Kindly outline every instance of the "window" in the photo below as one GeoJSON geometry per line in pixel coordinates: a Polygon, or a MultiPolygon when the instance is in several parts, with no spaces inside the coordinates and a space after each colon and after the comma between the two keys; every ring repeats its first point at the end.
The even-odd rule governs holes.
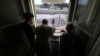
{"type": "Polygon", "coordinates": [[[99,14],[98,15],[99,9],[99,2],[96,0],[78,0],[78,2],[75,16],[75,20],[77,24],[91,34],[93,33],[97,24],[99,20],[98,16],[99,14]]]}
{"type": "Polygon", "coordinates": [[[40,1],[42,0],[35,0],[34,3],[35,3],[36,17],[36,25],[38,26],[42,24],[42,21],[44,18],[48,20],[48,25],[54,27],[58,30],[57,33],[59,30],[60,29],[64,29],[67,23],[68,14],[69,8],[69,0],[65,0],[67,1],[64,3],[60,3],[56,4],[44,3],[40,1]],[[54,21],[54,22],[53,23],[53,21],[54,21]]]}

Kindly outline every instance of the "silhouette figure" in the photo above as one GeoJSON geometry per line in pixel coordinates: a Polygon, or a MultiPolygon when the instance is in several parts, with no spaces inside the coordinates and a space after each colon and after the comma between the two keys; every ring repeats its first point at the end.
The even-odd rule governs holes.
{"type": "Polygon", "coordinates": [[[74,35],[73,30],[73,23],[72,25],[71,23],[67,25],[66,28],[67,32],[64,33],[61,37],[60,44],[61,48],[59,49],[61,49],[60,54],[61,52],[61,56],[70,56],[71,52],[72,41],[74,36],[72,35],[74,35]]]}
{"type": "Polygon", "coordinates": [[[34,16],[30,13],[24,13],[25,22],[23,24],[23,28],[28,40],[29,41],[31,50],[32,56],[34,55],[34,50],[33,52],[34,48],[34,39],[35,41],[34,34],[34,30],[32,24],[32,19],[34,16]]]}
{"type": "Polygon", "coordinates": [[[41,25],[37,27],[36,28],[35,32],[36,36],[36,55],[39,56],[51,56],[51,50],[50,41],[50,37],[52,37],[53,33],[55,30],[54,28],[48,26],[48,21],[45,19],[42,20],[42,25],[41,25]]]}

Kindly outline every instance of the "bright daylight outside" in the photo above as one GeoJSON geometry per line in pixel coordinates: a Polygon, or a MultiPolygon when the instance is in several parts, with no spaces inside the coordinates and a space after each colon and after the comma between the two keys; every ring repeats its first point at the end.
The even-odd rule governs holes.
{"type": "Polygon", "coordinates": [[[57,3],[59,4],[55,3],[57,4],[44,3],[40,0],[34,0],[36,13],[36,22],[37,26],[42,24],[42,21],[44,18],[48,20],[48,25],[54,27],[55,27],[58,32],[62,29],[64,29],[67,23],[68,16],[69,6],[69,0],[65,0],[67,1],[64,3],[57,3]]]}

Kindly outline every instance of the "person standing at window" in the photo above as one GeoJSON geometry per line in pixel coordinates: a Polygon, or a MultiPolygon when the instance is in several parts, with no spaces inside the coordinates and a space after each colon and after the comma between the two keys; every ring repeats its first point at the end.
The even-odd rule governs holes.
{"type": "Polygon", "coordinates": [[[59,55],[64,56],[70,56],[71,54],[71,48],[72,50],[71,46],[72,48],[72,43],[74,35],[73,29],[74,27],[72,23],[69,23],[66,27],[67,32],[64,32],[61,37],[60,40],[60,52],[61,54],[59,55]]]}
{"type": "Polygon", "coordinates": [[[32,18],[34,17],[33,14],[29,13],[24,13],[25,22],[23,24],[23,28],[27,38],[30,44],[31,52],[31,56],[35,55],[34,54],[34,49],[35,43],[34,45],[35,40],[34,33],[34,28],[35,28],[32,24],[32,18]]]}
{"type": "Polygon", "coordinates": [[[42,25],[41,25],[37,27],[36,27],[35,31],[36,37],[36,55],[39,56],[51,56],[51,50],[50,41],[50,37],[52,37],[55,30],[54,28],[48,26],[48,21],[45,19],[42,20],[42,25]]]}

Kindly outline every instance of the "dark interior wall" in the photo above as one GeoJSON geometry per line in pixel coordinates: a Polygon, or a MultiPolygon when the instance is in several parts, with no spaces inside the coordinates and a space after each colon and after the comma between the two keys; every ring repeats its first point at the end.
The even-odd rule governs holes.
{"type": "Polygon", "coordinates": [[[19,7],[19,4],[17,0],[0,0],[0,27],[7,25],[13,24],[18,22],[22,20],[21,16],[20,18],[20,13],[24,11],[20,10],[18,9],[22,7],[20,7],[21,5],[19,7]]]}
{"type": "Polygon", "coordinates": [[[27,56],[29,54],[30,50],[29,43],[25,34],[22,27],[22,23],[24,22],[23,17],[23,12],[24,14],[23,9],[21,3],[21,1],[19,0],[0,0],[0,56],[27,56]]]}
{"type": "Polygon", "coordinates": [[[90,39],[90,37],[81,30],[82,29],[76,28],[75,31],[75,47],[74,45],[75,50],[79,56],[84,56],[85,54],[86,49],[90,39]]]}
{"type": "Polygon", "coordinates": [[[0,32],[0,56],[6,56],[4,46],[4,37],[1,31],[0,32]]]}
{"type": "Polygon", "coordinates": [[[6,45],[5,47],[5,44],[4,42],[3,44],[4,46],[3,46],[5,50],[5,52],[7,55],[14,56],[24,56],[28,55],[29,51],[30,51],[29,44],[29,43],[25,34],[24,33],[23,29],[21,24],[18,24],[4,29],[3,28],[2,32],[5,37],[3,38],[5,38],[4,41],[5,42],[6,42],[7,47],[6,45]]]}
{"type": "Polygon", "coordinates": [[[32,12],[30,11],[29,2],[28,4],[29,0],[24,0],[24,4],[25,6],[26,12],[32,12]]]}

